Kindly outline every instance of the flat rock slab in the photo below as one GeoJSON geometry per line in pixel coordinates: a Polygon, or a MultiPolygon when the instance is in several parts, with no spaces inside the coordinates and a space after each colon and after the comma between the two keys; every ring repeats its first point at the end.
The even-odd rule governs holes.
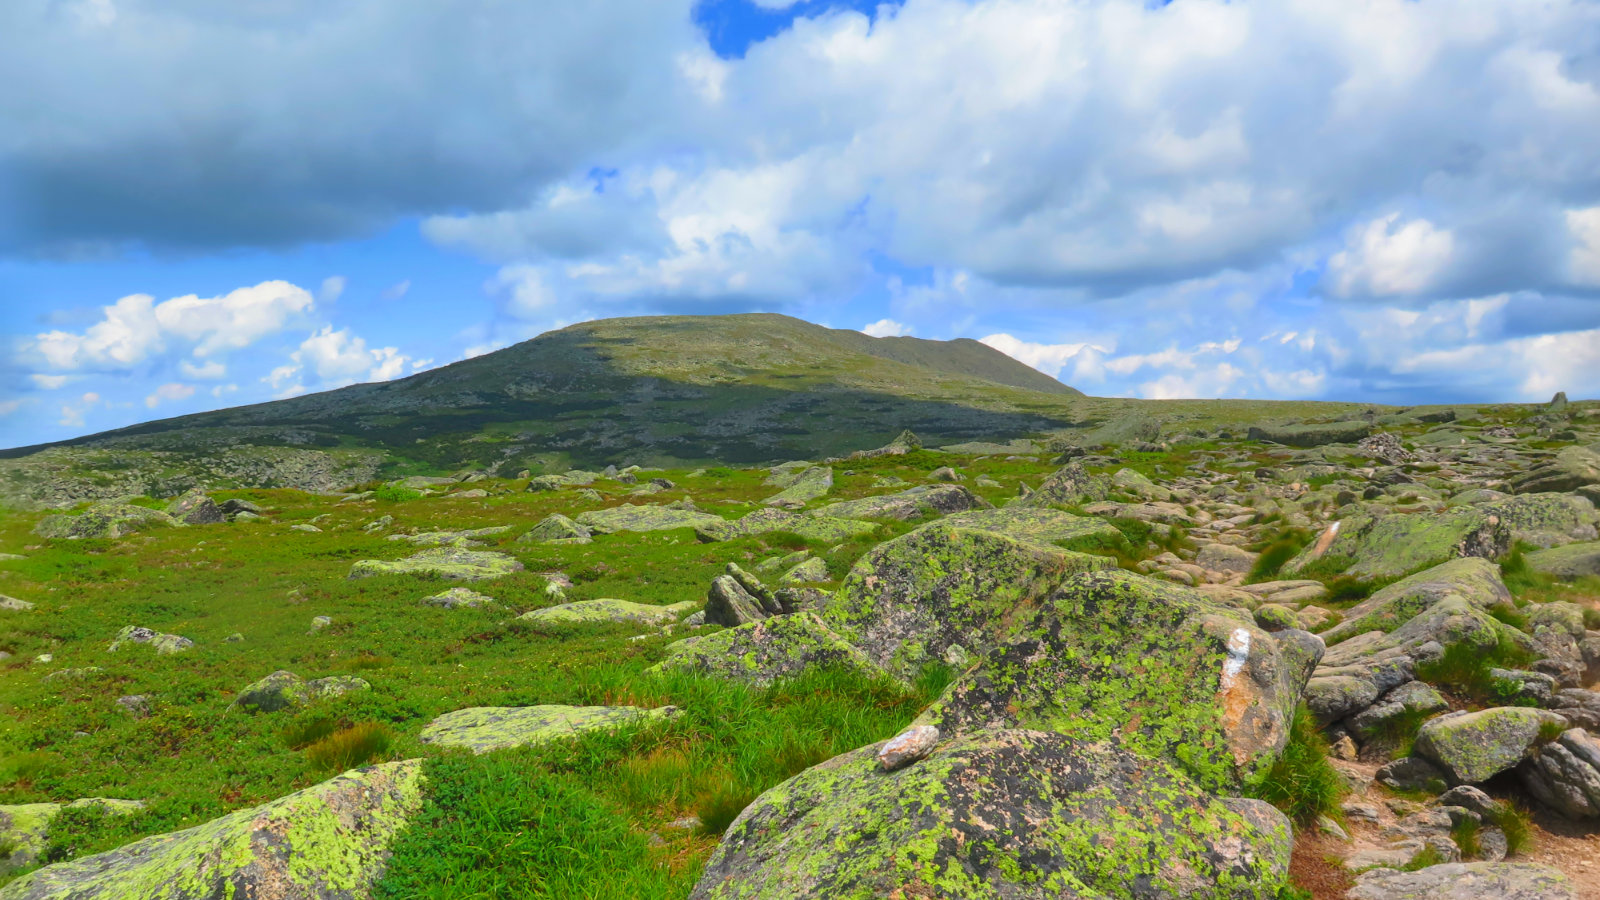
{"type": "Polygon", "coordinates": [[[1552,575],[1565,580],[1572,580],[1585,576],[1600,576],[1600,541],[1572,544],[1534,552],[1525,557],[1527,563],[1535,571],[1552,575]]]}
{"type": "Polygon", "coordinates": [[[964,487],[957,485],[918,486],[895,494],[834,503],[814,511],[814,515],[836,518],[874,518],[908,520],[931,514],[942,515],[985,507],[989,504],[964,487]]]}
{"type": "Polygon", "coordinates": [[[664,606],[638,603],[624,600],[602,599],[574,602],[532,611],[519,616],[520,620],[537,623],[571,625],[618,623],[631,623],[652,626],[672,624],[701,606],[693,600],[664,606]]]}
{"type": "Polygon", "coordinates": [[[427,605],[441,607],[446,609],[469,608],[480,608],[494,606],[498,603],[494,598],[462,587],[456,587],[425,598],[421,602],[427,605]]]}
{"type": "Polygon", "coordinates": [[[348,577],[354,579],[384,575],[411,575],[430,576],[459,581],[477,581],[497,578],[524,570],[522,563],[505,554],[489,551],[476,551],[453,547],[440,547],[422,551],[404,559],[391,561],[375,560],[362,560],[354,564],[348,577]]]}
{"type": "Polygon", "coordinates": [[[736,681],[756,686],[765,686],[783,678],[794,677],[812,666],[832,666],[850,669],[871,677],[885,674],[867,656],[830,629],[813,612],[801,612],[797,614],[777,616],[710,634],[692,637],[667,646],[665,659],[651,671],[681,672],[736,681]]]}
{"type": "Polygon", "coordinates": [[[957,513],[944,517],[935,524],[952,527],[975,529],[1004,535],[1021,540],[1051,545],[1080,552],[1107,552],[1127,548],[1127,542],[1121,531],[1103,519],[1075,515],[1051,508],[1032,508],[1016,506],[999,509],[980,509],[957,513]]]}
{"type": "Polygon", "coordinates": [[[546,705],[523,707],[479,707],[463,709],[442,715],[428,724],[420,734],[421,742],[446,747],[465,747],[477,754],[513,747],[533,745],[575,736],[591,731],[623,728],[666,719],[677,713],[677,707],[646,709],[634,707],[580,707],[546,705]]]}
{"type": "Polygon", "coordinates": [[[1578,900],[1578,895],[1566,877],[1555,869],[1537,864],[1479,862],[1435,865],[1412,872],[1403,872],[1391,869],[1378,869],[1362,874],[1348,893],[1349,900],[1491,900],[1578,900]]]}
{"type": "Polygon", "coordinates": [[[470,546],[478,538],[488,537],[509,531],[511,526],[494,526],[476,529],[449,531],[450,530],[401,535],[389,535],[388,541],[402,541],[420,545],[455,545],[470,546]]]}
{"type": "Polygon", "coordinates": [[[352,770],[323,783],[257,807],[241,810],[191,829],[147,838],[107,852],[52,865],[18,879],[0,890],[4,900],[128,900],[211,900],[215,898],[364,898],[387,862],[390,842],[422,804],[421,760],[409,760],[352,770]]]}
{"type": "Polygon", "coordinates": [[[705,542],[726,541],[741,537],[780,531],[793,533],[810,540],[834,543],[841,542],[878,530],[881,526],[875,523],[830,516],[809,516],[778,509],[762,509],[732,521],[719,519],[715,522],[708,522],[695,528],[698,539],[705,542]]]}
{"type": "Polygon", "coordinates": [[[626,504],[608,509],[587,511],[577,515],[576,522],[595,532],[605,534],[627,531],[634,532],[644,532],[695,527],[723,522],[722,517],[709,513],[662,506],[626,504]]]}

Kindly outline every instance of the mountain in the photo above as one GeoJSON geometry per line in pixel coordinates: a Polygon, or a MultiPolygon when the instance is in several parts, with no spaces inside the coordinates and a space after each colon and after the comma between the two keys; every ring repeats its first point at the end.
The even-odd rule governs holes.
{"type": "MultiPolygon", "coordinates": [[[[877,338],[769,313],[723,316],[626,318],[588,322],[545,334],[515,346],[392,382],[359,385],[307,396],[145,423],[48,446],[120,453],[156,452],[182,476],[183,460],[240,454],[241,448],[332,451],[342,455],[381,454],[383,471],[455,470],[464,467],[686,462],[746,463],[828,455],[882,443],[906,427],[939,442],[1038,432],[1069,425],[1081,393],[975,340],[936,341],[905,337],[877,338]]],[[[48,447],[28,447],[0,452],[0,458],[30,458],[48,447]]]]}

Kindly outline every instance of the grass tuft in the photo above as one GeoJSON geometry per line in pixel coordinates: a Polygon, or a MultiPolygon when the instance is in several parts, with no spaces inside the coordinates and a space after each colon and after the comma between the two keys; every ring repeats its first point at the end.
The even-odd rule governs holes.
{"type": "Polygon", "coordinates": [[[1416,679],[1451,691],[1470,701],[1495,705],[1503,703],[1508,699],[1506,687],[1489,673],[1493,667],[1518,669],[1531,661],[1531,655],[1503,634],[1495,647],[1486,651],[1463,643],[1448,645],[1441,656],[1434,660],[1416,664],[1416,679]]]}
{"type": "Polygon", "coordinates": [[[327,771],[343,771],[375,761],[386,755],[393,741],[393,736],[387,725],[379,722],[365,722],[335,732],[306,747],[307,758],[316,768],[327,771]]]}
{"type": "Polygon", "coordinates": [[[1334,813],[1345,792],[1344,782],[1329,761],[1329,750],[1327,742],[1308,709],[1303,704],[1296,709],[1291,725],[1290,737],[1285,749],[1260,783],[1253,787],[1252,796],[1272,803],[1300,824],[1307,824],[1320,815],[1334,813]]]}

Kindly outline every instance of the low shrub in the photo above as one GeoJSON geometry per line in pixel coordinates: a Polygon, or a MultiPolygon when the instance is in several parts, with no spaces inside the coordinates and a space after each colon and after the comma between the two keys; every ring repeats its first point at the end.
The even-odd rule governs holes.
{"type": "Polygon", "coordinates": [[[373,491],[374,499],[382,501],[399,502],[420,499],[422,496],[421,492],[411,489],[396,485],[384,484],[373,491]]]}

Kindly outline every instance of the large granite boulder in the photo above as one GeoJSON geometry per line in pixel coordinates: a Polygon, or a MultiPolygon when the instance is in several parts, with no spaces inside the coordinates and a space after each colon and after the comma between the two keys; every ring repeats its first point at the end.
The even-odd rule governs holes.
{"type": "Polygon", "coordinates": [[[501,577],[524,570],[523,563],[508,555],[491,551],[476,551],[453,546],[429,548],[401,560],[361,560],[352,565],[348,578],[356,579],[386,575],[405,575],[428,576],[457,581],[482,581],[501,577]]]}
{"type": "Polygon", "coordinates": [[[644,532],[682,528],[694,528],[724,521],[720,516],[699,511],[668,506],[623,504],[612,508],[582,512],[576,518],[576,522],[596,533],[607,534],[625,531],[644,532]]]}
{"type": "Polygon", "coordinates": [[[1332,523],[1320,537],[1282,568],[1285,574],[1297,574],[1315,561],[1351,576],[1366,578],[1397,577],[1459,557],[1501,558],[1511,547],[1511,529],[1498,517],[1477,507],[1459,507],[1435,513],[1362,514],[1332,523]]]}
{"type": "Polygon", "coordinates": [[[897,493],[834,503],[811,511],[812,515],[832,518],[857,519],[891,519],[905,521],[925,516],[941,515],[988,507],[989,503],[961,485],[943,484],[919,486],[897,493]]]}
{"type": "Polygon", "coordinates": [[[1497,606],[1511,607],[1512,597],[1502,580],[1499,566],[1489,560],[1477,557],[1462,557],[1430,568],[1383,588],[1347,611],[1343,622],[1322,634],[1330,643],[1371,631],[1392,632],[1439,602],[1451,597],[1460,597],[1478,609],[1488,610],[1497,606]]]}
{"type": "Polygon", "coordinates": [[[833,471],[830,467],[820,466],[801,470],[785,478],[784,489],[777,494],[763,501],[766,505],[782,507],[799,507],[810,501],[826,495],[832,488],[834,480],[833,471]]]}
{"type": "Polygon", "coordinates": [[[823,618],[833,630],[865,652],[870,659],[900,677],[911,678],[927,663],[940,661],[958,665],[996,645],[1026,623],[1028,611],[1071,574],[1115,567],[1112,559],[1078,553],[985,530],[951,526],[940,521],[878,546],[859,560],[824,607],[823,618]]]}
{"type": "Polygon", "coordinates": [[[1308,448],[1337,443],[1356,443],[1367,437],[1372,431],[1372,425],[1363,421],[1346,421],[1320,424],[1286,424],[1278,425],[1266,424],[1249,427],[1248,438],[1253,441],[1262,441],[1304,448],[1308,448]]]}
{"type": "Polygon", "coordinates": [[[1415,747],[1416,753],[1438,765],[1453,784],[1476,784],[1517,766],[1541,740],[1541,729],[1553,726],[1566,727],[1567,721],[1556,713],[1523,707],[1502,707],[1473,712],[1453,713],[1430,720],[1418,731],[1415,747]]]}
{"type": "Polygon", "coordinates": [[[672,624],[698,607],[698,603],[689,601],[668,605],[654,605],[615,599],[601,599],[572,602],[532,611],[518,616],[519,620],[544,625],[573,626],[604,624],[633,624],[652,627],[672,624]]]}
{"type": "Polygon", "coordinates": [[[364,897],[385,868],[393,838],[422,805],[421,759],[353,769],[328,781],[262,805],[238,811],[188,830],[146,838],[108,852],[47,866],[0,889],[3,900],[129,900],[211,900],[228,897],[264,900],[357,900],[364,897]]]}
{"type": "Polygon", "coordinates": [[[1555,741],[1537,746],[1518,767],[1518,773],[1530,793],[1543,804],[1570,818],[1600,818],[1600,743],[1584,729],[1575,728],[1566,731],[1555,741]]]}
{"type": "Polygon", "coordinates": [[[1025,541],[1056,546],[1063,549],[1086,553],[1108,553],[1128,549],[1128,542],[1119,529],[1102,519],[1075,515],[1054,509],[1009,506],[1001,509],[981,509],[951,514],[932,524],[940,526],[988,531],[1025,541]]]}
{"type": "Polygon", "coordinates": [[[635,727],[669,718],[677,713],[677,708],[668,706],[651,709],[623,706],[580,707],[546,705],[523,707],[478,707],[459,710],[439,716],[422,729],[419,738],[422,743],[446,747],[462,747],[479,754],[501,749],[538,744],[573,737],[587,732],[635,727]]]}
{"type": "Polygon", "coordinates": [[[876,758],[881,745],[870,745],[817,765],[762,795],[739,816],[710,860],[691,897],[700,900],[832,898],[1016,898],[1022,900],[1081,897],[1198,898],[1275,898],[1286,881],[1292,838],[1289,820],[1261,801],[1216,798],[1169,764],[1140,756],[1112,743],[1091,743],[1048,732],[1008,730],[955,737],[912,766],[885,773],[876,758]]]}
{"type": "Polygon", "coordinates": [[[1511,489],[1520,494],[1573,491],[1587,485],[1600,484],[1600,445],[1585,446],[1573,446],[1562,449],[1553,460],[1538,466],[1511,481],[1511,489]]]}
{"type": "Polygon", "coordinates": [[[95,504],[79,515],[54,515],[45,517],[34,527],[33,534],[48,539],[117,539],[139,531],[180,526],[182,522],[162,511],[123,502],[112,501],[95,504]]]}
{"type": "Polygon", "coordinates": [[[549,516],[537,523],[527,532],[518,538],[518,542],[528,542],[570,544],[582,544],[591,542],[592,538],[589,528],[564,515],[557,513],[549,516]]]}
{"type": "Polygon", "coordinates": [[[252,713],[277,711],[296,708],[337,697],[350,692],[370,689],[370,684],[362,678],[344,675],[307,680],[288,670],[279,670],[240,690],[233,701],[232,706],[252,713]]]}
{"type": "Polygon", "coordinates": [[[1600,576],[1600,541],[1575,543],[1529,553],[1524,559],[1534,571],[1549,574],[1563,580],[1572,580],[1587,576],[1600,576]]]}
{"type": "Polygon", "coordinates": [[[1008,506],[1039,508],[1054,508],[1063,509],[1076,508],[1086,503],[1104,500],[1112,493],[1113,486],[1110,478],[1100,475],[1090,475],[1079,462],[1070,462],[1047,477],[1036,490],[1011,502],[1008,506]]]}
{"type": "Polygon", "coordinates": [[[1255,626],[1246,613],[1216,607],[1196,591],[1114,569],[1069,578],[1030,612],[1015,613],[1023,627],[982,655],[918,720],[948,734],[1012,728],[1057,732],[1085,740],[1119,740],[1129,749],[1151,757],[1166,757],[1200,783],[1217,790],[1250,781],[1272,764],[1288,739],[1290,721],[1302,691],[1323,650],[1321,639],[1299,630],[1270,635],[1255,626]]]}
{"type": "Polygon", "coordinates": [[[667,646],[664,660],[651,670],[657,672],[680,672],[737,681],[755,686],[765,686],[781,679],[797,676],[807,669],[823,667],[843,668],[874,677],[884,676],[884,672],[861,651],[833,631],[814,612],[800,612],[776,616],[712,634],[691,637],[667,646]]]}
{"type": "Polygon", "coordinates": [[[50,826],[62,810],[92,808],[114,815],[130,815],[145,809],[143,801],[102,798],[85,798],[65,803],[39,803],[0,805],[0,874],[35,863],[48,844],[50,826]]]}
{"type": "Polygon", "coordinates": [[[1593,541],[1599,536],[1600,514],[1588,498],[1569,493],[1525,493],[1482,507],[1487,511],[1501,518],[1510,529],[1512,539],[1543,548],[1548,548],[1583,541],[1593,541]]]}
{"type": "Polygon", "coordinates": [[[839,543],[878,530],[881,526],[876,523],[829,516],[805,515],[780,509],[760,509],[737,520],[720,520],[695,526],[695,532],[698,539],[704,542],[724,541],[747,536],[777,532],[793,533],[805,539],[831,543],[839,543]]]}
{"type": "Polygon", "coordinates": [[[166,510],[169,516],[187,525],[219,524],[227,520],[222,508],[201,490],[197,488],[189,491],[169,503],[166,510]]]}

